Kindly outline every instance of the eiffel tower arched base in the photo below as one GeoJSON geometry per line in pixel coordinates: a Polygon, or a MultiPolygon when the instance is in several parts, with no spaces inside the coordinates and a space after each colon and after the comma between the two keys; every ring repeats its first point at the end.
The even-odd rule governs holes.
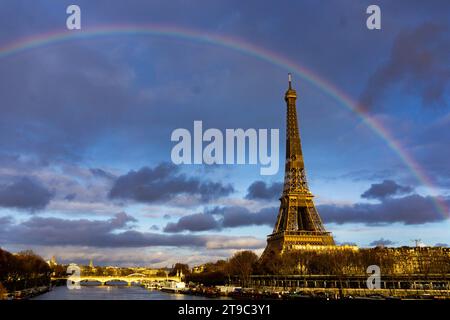
{"type": "Polygon", "coordinates": [[[296,250],[313,250],[328,249],[332,246],[336,246],[334,240],[330,232],[301,231],[283,231],[269,235],[267,239],[267,245],[263,253],[262,257],[270,253],[274,253],[281,254],[287,251],[296,250]]]}

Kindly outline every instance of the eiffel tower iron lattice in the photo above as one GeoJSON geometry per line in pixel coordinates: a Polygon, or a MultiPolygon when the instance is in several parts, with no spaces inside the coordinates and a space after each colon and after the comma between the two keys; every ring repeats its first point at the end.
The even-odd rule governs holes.
{"type": "Polygon", "coordinates": [[[263,255],[271,251],[276,252],[299,249],[306,247],[325,246],[334,246],[335,244],[331,233],[326,231],[313,202],[313,196],[309,189],[307,182],[297,119],[296,103],[297,95],[296,91],[292,87],[292,81],[291,74],[289,74],[289,87],[285,94],[285,99],[287,107],[286,148],[286,157],[284,186],[282,195],[280,199],[280,207],[273,233],[267,237],[267,246],[263,255]]]}

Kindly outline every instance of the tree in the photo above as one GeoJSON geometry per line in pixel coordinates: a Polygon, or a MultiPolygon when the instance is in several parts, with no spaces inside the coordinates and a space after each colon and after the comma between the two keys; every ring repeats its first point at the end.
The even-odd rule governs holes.
{"type": "Polygon", "coordinates": [[[6,293],[7,295],[7,291],[6,289],[2,284],[0,281],[0,300],[1,300],[5,299],[6,293]]]}
{"type": "Polygon", "coordinates": [[[59,265],[54,265],[52,268],[53,276],[57,278],[66,277],[67,275],[67,266],[61,265],[57,264],[59,265]]]}
{"type": "Polygon", "coordinates": [[[200,273],[191,273],[186,275],[185,282],[193,282],[198,284],[202,284],[207,286],[222,285],[226,284],[231,282],[231,273],[228,262],[224,260],[219,260],[214,263],[212,262],[206,263],[202,272],[200,273]]]}
{"type": "Polygon", "coordinates": [[[21,271],[24,282],[24,288],[35,287],[41,285],[50,281],[51,270],[49,266],[41,257],[30,250],[19,252],[16,256],[15,256],[19,263],[18,264],[19,270],[21,271]]]}
{"type": "Polygon", "coordinates": [[[257,266],[256,270],[253,271],[258,274],[263,274],[276,275],[283,274],[283,270],[288,262],[284,260],[281,258],[281,254],[278,252],[271,251],[267,253],[266,253],[260,260],[257,266]]]}
{"type": "Polygon", "coordinates": [[[31,251],[24,251],[14,255],[6,251],[0,249],[0,281],[5,288],[9,291],[13,291],[43,285],[48,285],[50,282],[50,277],[51,271],[49,266],[42,258],[31,251]]]}
{"type": "Polygon", "coordinates": [[[163,270],[159,270],[156,272],[156,276],[159,277],[166,277],[166,272],[163,270]]]}
{"type": "Polygon", "coordinates": [[[231,274],[239,276],[240,279],[243,285],[244,286],[248,285],[250,275],[251,275],[257,266],[258,256],[254,252],[250,251],[241,251],[234,254],[233,256],[229,261],[229,266],[231,274]]]}

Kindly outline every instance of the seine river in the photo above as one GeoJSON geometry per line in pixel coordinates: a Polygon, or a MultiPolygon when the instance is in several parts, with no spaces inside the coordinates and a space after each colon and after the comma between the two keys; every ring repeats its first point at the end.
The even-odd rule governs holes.
{"type": "Polygon", "coordinates": [[[191,300],[208,299],[206,297],[167,293],[155,290],[150,290],[136,286],[83,286],[79,289],[69,289],[65,286],[53,287],[52,291],[40,295],[33,298],[33,300],[191,300]]]}

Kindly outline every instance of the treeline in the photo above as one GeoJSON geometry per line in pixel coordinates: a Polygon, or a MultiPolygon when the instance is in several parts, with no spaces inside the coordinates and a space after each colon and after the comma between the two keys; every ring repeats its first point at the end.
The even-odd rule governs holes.
{"type": "Polygon", "coordinates": [[[321,251],[293,251],[284,253],[282,256],[274,253],[269,254],[259,261],[258,270],[255,271],[259,274],[278,275],[300,275],[307,274],[330,275],[365,275],[368,265],[378,265],[384,274],[394,275],[395,274],[446,274],[450,273],[450,249],[424,247],[426,248],[411,248],[407,247],[395,248],[386,248],[378,247],[376,248],[366,248],[356,250],[348,249],[321,251]]]}
{"type": "Polygon", "coordinates": [[[41,286],[45,286],[50,284],[51,270],[49,266],[42,258],[31,251],[23,251],[16,254],[13,254],[0,248],[0,291],[8,291],[8,292],[41,286]]]}
{"type": "Polygon", "coordinates": [[[230,284],[232,282],[233,278],[238,277],[243,283],[247,283],[251,275],[257,273],[259,269],[258,257],[253,251],[243,251],[235,253],[229,260],[220,260],[215,263],[206,263],[202,272],[189,274],[185,278],[185,282],[191,282],[200,283],[206,286],[230,284]]]}
{"type": "Polygon", "coordinates": [[[315,274],[322,275],[365,274],[366,268],[370,265],[378,265],[385,273],[393,273],[395,261],[392,256],[386,255],[377,250],[368,249],[355,251],[354,250],[324,251],[295,251],[283,253],[283,256],[273,253],[267,255],[260,264],[259,274],[280,275],[292,275],[315,274]]]}
{"type": "Polygon", "coordinates": [[[271,253],[264,257],[260,263],[258,273],[265,275],[307,275],[311,274],[318,275],[365,275],[368,265],[378,265],[385,274],[394,274],[396,261],[393,255],[387,254],[386,250],[377,248],[375,249],[345,250],[315,251],[295,251],[287,252],[282,255],[271,253]]]}
{"type": "Polygon", "coordinates": [[[230,283],[238,277],[241,283],[246,284],[252,275],[366,275],[367,266],[378,265],[385,275],[403,274],[450,274],[450,250],[439,248],[369,248],[371,249],[347,250],[312,251],[295,251],[287,252],[282,255],[274,253],[268,254],[260,259],[251,251],[242,251],[237,253],[231,258],[226,261],[222,260],[204,265],[204,270],[200,273],[194,273],[187,276],[185,280],[208,285],[220,285],[230,283]]]}

